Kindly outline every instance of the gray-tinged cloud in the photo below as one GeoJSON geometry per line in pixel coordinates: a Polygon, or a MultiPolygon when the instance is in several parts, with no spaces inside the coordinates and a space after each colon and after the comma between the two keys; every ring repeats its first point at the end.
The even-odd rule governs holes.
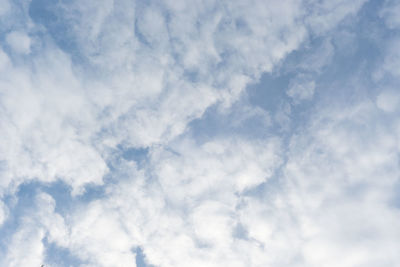
{"type": "Polygon", "coordinates": [[[400,20],[398,14],[400,11],[400,4],[396,1],[390,0],[386,0],[382,9],[380,12],[380,14],[382,18],[385,22],[388,27],[392,29],[395,29],[400,27],[400,20]]]}

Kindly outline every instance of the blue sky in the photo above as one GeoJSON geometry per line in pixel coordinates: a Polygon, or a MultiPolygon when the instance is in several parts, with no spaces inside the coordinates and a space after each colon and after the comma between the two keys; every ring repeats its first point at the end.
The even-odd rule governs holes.
{"type": "Polygon", "coordinates": [[[316,0],[188,1],[174,0],[154,1],[0,0],[0,266],[93,267],[163,266],[356,267],[390,267],[400,265],[400,168],[399,164],[400,140],[400,2],[393,0],[316,0]]]}

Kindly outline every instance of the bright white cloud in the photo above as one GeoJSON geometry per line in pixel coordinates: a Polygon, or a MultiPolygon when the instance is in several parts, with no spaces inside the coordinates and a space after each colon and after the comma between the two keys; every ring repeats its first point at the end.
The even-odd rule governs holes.
{"type": "Polygon", "coordinates": [[[54,212],[55,202],[53,198],[47,194],[41,193],[36,196],[33,205],[33,209],[26,212],[21,219],[21,221],[12,237],[9,244],[8,244],[6,256],[1,259],[0,263],[5,266],[39,266],[45,262],[45,245],[42,243],[45,237],[52,243],[55,239],[60,240],[65,234],[65,230],[64,221],[62,217],[54,212]]]}
{"type": "Polygon", "coordinates": [[[0,202],[0,227],[7,218],[8,212],[8,210],[6,206],[3,202],[0,202]]]}
{"type": "Polygon", "coordinates": [[[311,128],[306,139],[293,139],[294,147],[286,168],[289,186],[288,196],[291,205],[299,220],[306,241],[302,247],[306,262],[310,265],[335,266],[356,266],[360,265],[371,266],[381,261],[384,266],[394,264],[399,260],[397,255],[392,253],[395,249],[395,241],[398,237],[398,227],[393,223],[399,215],[396,208],[388,204],[396,193],[393,189],[399,173],[396,143],[399,137],[396,133],[392,134],[387,129],[395,126],[396,122],[381,122],[373,120],[377,109],[370,103],[361,103],[354,107],[345,109],[341,111],[329,110],[331,114],[322,112],[311,128]],[[379,249],[373,244],[380,243],[379,249]]]}
{"type": "MultiPolygon", "coordinates": [[[[56,43],[49,41],[30,59],[31,65],[25,65],[16,59],[2,81],[4,96],[1,101],[5,109],[2,121],[3,140],[2,151],[10,151],[1,156],[7,163],[6,177],[3,181],[3,188],[21,183],[26,178],[46,181],[63,180],[74,188],[74,193],[82,192],[82,186],[87,183],[100,184],[103,176],[107,171],[104,162],[108,156],[102,152],[121,144],[128,146],[143,147],[166,143],[185,131],[187,123],[201,116],[210,105],[221,103],[226,107],[236,100],[252,78],[258,76],[298,46],[305,34],[305,29],[296,27],[296,18],[301,15],[301,5],[296,0],[284,5],[277,1],[272,12],[262,1],[251,7],[228,3],[224,9],[216,3],[199,3],[196,10],[186,3],[177,10],[177,6],[166,3],[163,8],[170,10],[168,25],[162,9],[122,2],[118,4],[109,1],[80,3],[73,1],[66,6],[54,4],[51,10],[63,25],[58,25],[57,33],[51,36],[56,43]],[[259,27],[259,22],[271,17],[275,21],[265,27],[259,27]],[[285,28],[285,38],[276,38],[270,32],[279,32],[285,28]],[[55,45],[59,42],[72,44],[62,51],[55,45]],[[193,81],[185,72],[192,72],[198,81],[193,81]],[[79,58],[77,63],[70,60],[74,52],[79,58]],[[163,40],[154,41],[152,36],[157,36],[163,40]],[[197,20],[210,21],[200,25],[197,20]],[[163,37],[159,33],[165,31],[169,34],[163,37]],[[163,45],[153,44],[164,41],[163,45]],[[101,76],[93,76],[95,72],[101,76]],[[68,31],[62,31],[67,26],[68,31]]],[[[18,32],[11,32],[7,41],[17,53],[29,53],[31,44],[28,36],[18,32]]],[[[54,22],[40,20],[44,27],[51,33],[54,22]]],[[[35,6],[41,3],[31,2],[35,6]]]]}

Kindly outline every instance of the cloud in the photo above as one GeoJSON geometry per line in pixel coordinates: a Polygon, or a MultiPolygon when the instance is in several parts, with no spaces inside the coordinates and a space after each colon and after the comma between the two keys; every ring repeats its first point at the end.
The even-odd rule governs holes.
{"type": "Polygon", "coordinates": [[[385,0],[383,7],[380,11],[380,17],[383,18],[386,24],[389,28],[394,29],[398,28],[400,25],[400,20],[396,14],[400,11],[400,4],[395,1],[387,0],[386,2],[385,0]]]}
{"type": "Polygon", "coordinates": [[[400,99],[399,97],[400,97],[396,92],[392,91],[384,91],[378,95],[376,103],[379,108],[386,112],[393,112],[397,110],[400,99]]]}
{"type": "MultiPolygon", "coordinates": [[[[207,142],[199,151],[190,140],[178,144],[173,149],[156,149],[151,152],[151,160],[155,166],[149,169],[156,180],[152,181],[133,164],[126,162],[118,167],[126,174],[118,174],[124,180],[111,188],[106,198],[78,208],[68,223],[71,229],[68,248],[81,259],[95,265],[108,266],[115,266],[116,262],[122,266],[127,265],[135,258],[133,248],[141,246],[147,259],[151,264],[164,266],[181,265],[191,262],[196,265],[211,264],[203,255],[208,255],[215,258],[217,264],[232,263],[238,259],[226,244],[227,240],[233,241],[232,233],[235,226],[235,206],[237,202],[235,194],[254,188],[269,179],[280,160],[276,155],[279,145],[278,140],[271,140],[266,143],[248,143],[238,140],[232,140],[225,144],[207,142]]],[[[240,261],[235,264],[240,266],[240,261]]]]}
{"type": "Polygon", "coordinates": [[[0,144],[2,148],[2,158],[5,162],[6,169],[1,189],[6,191],[8,187],[14,188],[25,179],[37,179],[48,182],[63,178],[78,191],[82,190],[81,186],[88,182],[100,183],[107,169],[103,159],[96,150],[88,142],[94,127],[92,119],[94,106],[88,104],[81,86],[73,73],[70,60],[57,49],[48,49],[50,50],[34,61],[40,74],[33,77],[25,67],[16,65],[10,67],[6,71],[1,82],[3,90],[2,106],[5,111],[1,115],[2,134],[3,138],[0,144]]]}
{"type": "Polygon", "coordinates": [[[24,54],[29,54],[31,50],[31,40],[27,34],[22,32],[14,31],[6,35],[6,41],[7,43],[11,48],[13,50],[17,53],[24,54]]]}
{"type": "Polygon", "coordinates": [[[392,75],[396,76],[400,76],[400,72],[398,71],[398,67],[400,64],[400,53],[397,47],[400,43],[400,39],[394,39],[389,42],[388,43],[386,48],[384,61],[383,68],[386,72],[391,74],[392,75]]]}
{"type": "MultiPolygon", "coordinates": [[[[135,266],[139,247],[148,266],[395,266],[398,262],[398,172],[399,126],[396,118],[398,99],[396,91],[398,56],[397,36],[383,39],[381,59],[365,58],[360,19],[372,7],[368,1],[252,1],[248,2],[186,1],[145,2],[141,1],[63,1],[32,0],[21,5],[11,3],[0,23],[5,37],[0,52],[0,224],[8,226],[10,241],[2,253],[1,265],[10,266],[69,264],[66,258],[57,263],[49,256],[51,249],[65,251],[81,266],[135,266]],[[247,93],[266,71],[288,83],[277,95],[258,94],[255,99],[267,95],[277,109],[254,104],[247,93]],[[31,183],[37,185],[32,205],[17,215],[10,198],[20,204],[22,195],[16,193],[21,186],[31,183]],[[140,154],[140,161],[128,156],[133,151],[140,154]],[[68,198],[58,193],[69,188],[68,198]],[[341,35],[349,38],[340,43],[341,35]]],[[[270,93],[273,82],[259,86],[270,93]]],[[[385,25],[392,29],[393,19],[385,25]]],[[[382,26],[379,31],[393,31],[382,26]]]]}
{"type": "Polygon", "coordinates": [[[6,15],[9,12],[10,8],[10,4],[8,0],[2,0],[0,3],[1,8],[0,9],[0,16],[6,15]]]}
{"type": "Polygon", "coordinates": [[[295,103],[300,101],[303,100],[308,100],[312,98],[314,94],[314,91],[316,86],[314,81],[308,81],[307,77],[304,75],[299,75],[295,80],[291,81],[291,83],[287,91],[287,95],[293,99],[295,103]]]}
{"type": "Polygon", "coordinates": [[[46,248],[43,242],[45,238],[52,243],[55,239],[60,240],[65,236],[65,227],[63,218],[59,214],[54,213],[55,203],[54,199],[49,195],[45,193],[39,193],[34,200],[34,209],[29,211],[21,217],[19,224],[8,245],[5,257],[0,261],[3,266],[26,266],[35,265],[39,266],[44,263],[44,260],[46,248]]]}
{"type": "Polygon", "coordinates": [[[391,134],[385,129],[396,127],[392,120],[377,121],[373,119],[377,111],[376,107],[367,101],[341,111],[337,110],[321,111],[309,130],[308,134],[301,135],[292,140],[293,148],[284,172],[288,178],[289,189],[287,196],[300,224],[305,242],[302,247],[305,260],[310,265],[337,266],[354,266],[361,265],[372,266],[378,262],[388,266],[398,261],[397,257],[393,252],[395,239],[398,234],[397,227],[392,224],[398,215],[397,208],[393,207],[389,203],[396,193],[392,188],[397,182],[398,169],[395,143],[398,138],[397,134],[391,134]],[[373,244],[380,243],[379,249],[373,244]],[[387,220],[381,220],[384,216],[387,220]]]}
{"type": "Polygon", "coordinates": [[[359,0],[350,2],[344,1],[333,1],[323,0],[321,1],[316,0],[312,1],[309,1],[309,8],[311,15],[306,18],[307,25],[311,28],[312,32],[316,34],[323,34],[328,31],[332,30],[337,25],[348,16],[356,14],[360,9],[367,1],[363,0],[359,0]]]}
{"type": "MultiPolygon", "coordinates": [[[[144,147],[167,143],[184,132],[190,121],[201,116],[208,107],[217,104],[227,107],[237,100],[250,80],[258,77],[262,71],[270,70],[272,66],[300,44],[305,34],[304,28],[295,27],[296,18],[301,15],[301,6],[295,1],[286,5],[276,2],[272,12],[261,1],[253,8],[230,3],[224,9],[216,3],[198,3],[198,9],[194,10],[187,4],[182,4],[178,13],[177,6],[169,3],[157,8],[141,4],[122,2],[117,5],[109,1],[80,3],[73,1],[66,3],[49,3],[45,5],[39,1],[33,1],[28,8],[12,9],[17,13],[32,16],[31,38],[24,32],[11,32],[6,39],[15,53],[29,53],[34,32],[40,32],[44,38],[35,38],[35,54],[28,59],[29,64],[20,61],[10,52],[11,65],[2,80],[3,96],[2,100],[3,114],[2,125],[4,140],[1,145],[3,151],[11,151],[1,157],[8,164],[2,189],[15,188],[26,179],[36,179],[48,182],[61,179],[72,186],[75,194],[84,192],[83,186],[88,183],[100,184],[106,172],[107,150],[122,144],[128,147],[144,147]],[[274,18],[274,23],[262,28],[258,22],[270,17],[274,18]],[[285,30],[285,37],[280,40],[269,33],[285,30]],[[153,40],[155,36],[161,37],[160,32],[169,31],[161,40],[153,40]],[[199,25],[195,20],[210,21],[199,25]]],[[[8,63],[7,56],[3,56],[3,61],[8,63]]]]}
{"type": "Polygon", "coordinates": [[[3,70],[8,66],[9,66],[10,62],[10,60],[6,53],[2,50],[0,50],[0,69],[3,70]]]}
{"type": "Polygon", "coordinates": [[[9,212],[6,206],[3,202],[0,202],[0,227],[7,218],[8,212],[9,212]]]}

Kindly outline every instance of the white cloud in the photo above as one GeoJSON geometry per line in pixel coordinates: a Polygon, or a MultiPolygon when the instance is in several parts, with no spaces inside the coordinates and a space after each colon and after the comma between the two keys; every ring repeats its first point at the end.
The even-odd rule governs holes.
{"type": "Polygon", "coordinates": [[[392,90],[386,90],[382,92],[377,96],[377,98],[376,103],[378,107],[379,108],[386,112],[393,112],[397,110],[399,106],[400,100],[400,95],[396,92],[392,90]]]}
{"type": "Polygon", "coordinates": [[[340,111],[329,109],[319,112],[318,118],[307,132],[292,140],[292,151],[285,169],[285,174],[288,179],[289,190],[287,194],[289,202],[300,223],[305,240],[303,254],[308,265],[329,266],[356,266],[360,265],[371,266],[379,262],[388,266],[395,264],[399,259],[393,252],[397,246],[394,241],[398,235],[398,226],[392,223],[397,220],[398,212],[388,203],[395,193],[392,188],[396,182],[399,171],[397,160],[396,143],[399,137],[386,129],[393,127],[393,121],[377,121],[373,119],[378,110],[370,103],[366,102],[340,111]],[[377,242],[382,245],[376,247],[377,242]]]}
{"type": "Polygon", "coordinates": [[[43,262],[43,258],[44,246],[42,240],[44,237],[44,231],[41,229],[30,229],[32,226],[25,224],[23,228],[19,232],[15,233],[12,241],[8,248],[7,258],[3,260],[3,265],[13,267],[22,266],[40,266],[43,262]]]}
{"type": "MultiPolygon", "coordinates": [[[[217,103],[227,107],[236,100],[249,82],[258,78],[263,71],[271,70],[273,66],[301,44],[307,34],[305,26],[299,22],[306,9],[302,2],[293,0],[289,2],[274,1],[268,3],[257,1],[250,5],[231,2],[221,5],[216,2],[180,3],[167,3],[157,8],[142,3],[101,1],[83,3],[76,1],[61,4],[53,3],[48,12],[53,12],[60,24],[56,34],[52,29],[54,22],[43,20],[44,25],[35,25],[33,21],[26,21],[30,34],[48,29],[46,38],[42,38],[37,52],[29,59],[29,65],[19,61],[12,62],[16,65],[8,70],[7,78],[1,80],[3,96],[2,105],[5,109],[2,121],[3,141],[0,145],[4,153],[1,157],[7,161],[8,170],[2,186],[16,186],[25,179],[34,178],[45,181],[63,180],[74,187],[74,193],[81,192],[85,183],[101,184],[102,177],[106,172],[107,149],[122,144],[126,146],[143,147],[166,143],[184,132],[190,121],[201,116],[208,107],[217,103]],[[71,44],[61,51],[55,46],[60,42],[71,44]],[[198,77],[194,81],[187,76],[187,71],[198,77]],[[78,154],[71,155],[72,150],[78,154]]],[[[9,33],[6,38],[10,46],[18,53],[29,53],[32,39],[23,31],[9,33]]],[[[348,9],[340,9],[345,13],[354,12],[357,4],[348,9]]],[[[17,12],[29,12],[27,8],[17,12]]]]}
{"type": "Polygon", "coordinates": [[[238,199],[235,195],[262,183],[271,176],[274,170],[280,163],[280,159],[276,155],[279,144],[276,139],[261,143],[248,143],[243,140],[233,139],[224,144],[218,142],[208,143],[198,149],[191,141],[183,141],[166,150],[162,148],[156,149],[150,154],[156,168],[147,170],[153,172],[153,181],[144,173],[137,170],[135,165],[128,162],[121,162],[118,169],[124,172],[117,174],[121,182],[110,188],[106,198],[84,205],[79,205],[75,211],[66,218],[69,234],[55,236],[54,242],[69,249],[73,254],[82,260],[96,266],[131,266],[135,256],[133,249],[138,246],[142,247],[148,261],[152,264],[164,266],[182,266],[189,263],[196,266],[233,264],[233,266],[242,266],[244,260],[241,255],[236,255],[233,233],[237,220],[235,212],[238,199]]]}
{"type": "MultiPolygon", "coordinates": [[[[239,99],[248,84],[257,80],[263,72],[272,70],[290,53],[297,49],[310,35],[327,34],[346,16],[356,13],[365,1],[254,1],[247,3],[208,1],[167,1],[158,6],[141,2],[104,0],[100,1],[52,3],[49,9],[60,22],[58,36],[54,34],[50,25],[38,25],[28,19],[29,36],[21,32],[11,32],[5,40],[14,52],[30,54],[31,40],[42,39],[36,50],[23,61],[0,50],[0,124],[1,196],[14,193],[20,184],[33,179],[45,185],[61,180],[72,187],[73,208],[62,215],[55,213],[56,201],[46,194],[38,194],[33,211],[22,215],[2,263],[7,266],[41,265],[46,257],[45,240],[68,251],[88,266],[135,266],[135,248],[141,247],[149,263],[158,266],[321,266],[394,265],[397,261],[398,213],[389,205],[397,175],[398,126],[393,118],[375,122],[375,116],[389,116],[395,107],[392,95],[379,94],[375,103],[365,101],[347,109],[317,109],[307,125],[298,127],[292,136],[277,137],[272,131],[263,138],[251,140],[234,132],[203,141],[197,140],[186,131],[191,121],[201,117],[211,105],[225,112],[239,99]],[[149,151],[141,169],[118,155],[124,148],[145,148],[149,151]],[[102,186],[104,197],[92,201],[79,202],[87,184],[102,186]],[[57,47],[68,39],[69,46],[57,47]],[[112,182],[102,181],[106,173],[112,182]],[[378,112],[377,107],[389,112],[378,112]],[[285,141],[290,141],[286,151],[285,141]]],[[[318,74],[333,59],[334,47],[328,38],[302,70],[318,74]]],[[[307,75],[294,78],[286,94],[295,100],[312,99],[316,83],[307,75]]],[[[243,108],[242,122],[254,116],[267,117],[263,123],[269,126],[269,114],[260,108],[243,108]]],[[[281,114],[270,114],[283,124],[292,118],[291,107],[286,104],[281,114]]],[[[393,73],[396,64],[388,57],[384,63],[393,73]]]]}
{"type": "MultiPolygon", "coordinates": [[[[261,158],[255,165],[260,168],[270,161],[261,157],[258,147],[267,147],[259,144],[251,144],[252,149],[239,148],[247,146],[237,140],[221,147],[220,142],[204,144],[201,150],[186,141],[164,152],[155,149],[152,155],[155,164],[160,166],[152,175],[151,180],[131,167],[126,167],[135,178],[122,183],[114,188],[109,198],[99,206],[108,207],[113,211],[102,211],[110,216],[117,210],[128,235],[142,246],[149,262],[156,265],[169,266],[191,264],[195,266],[214,266],[230,264],[234,266],[338,266],[350,266],[374,263],[392,265],[399,260],[396,254],[398,230],[398,213],[388,203],[394,193],[392,188],[396,182],[399,170],[397,166],[396,149],[397,136],[383,130],[393,124],[370,120],[378,111],[372,103],[366,102],[347,109],[331,109],[319,110],[318,116],[292,140],[281,183],[272,191],[260,197],[241,195],[240,186],[233,190],[238,172],[234,166],[248,166],[256,159],[261,158]],[[239,223],[244,232],[235,237],[235,229],[239,223]],[[358,130],[364,125],[369,125],[367,131],[358,130]],[[383,246],[375,247],[376,242],[383,246]]],[[[255,171],[247,170],[245,176],[256,177],[255,171]]],[[[88,227],[94,230],[88,237],[96,236],[96,228],[88,227]]]]}
{"type": "Polygon", "coordinates": [[[0,262],[3,266],[40,266],[45,263],[45,247],[43,241],[44,238],[48,238],[48,242],[53,242],[55,239],[60,240],[65,236],[65,226],[62,217],[54,212],[55,202],[48,194],[43,193],[39,193],[36,197],[33,207],[35,208],[29,211],[21,218],[16,231],[13,235],[7,248],[7,254],[0,262]]]}
{"type": "Polygon", "coordinates": [[[198,147],[190,140],[186,140],[174,146],[173,151],[154,151],[152,158],[154,162],[156,174],[159,176],[160,184],[174,203],[180,203],[185,200],[201,198],[202,194],[208,194],[219,188],[225,188],[227,192],[240,192],[254,187],[265,181],[272,176],[274,170],[280,163],[280,143],[279,139],[274,139],[257,142],[250,142],[239,139],[227,139],[208,142],[198,147]]]}
{"type": "Polygon", "coordinates": [[[0,48],[0,70],[2,70],[3,71],[7,66],[8,68],[10,64],[10,60],[7,54],[0,48]]]}
{"type": "Polygon", "coordinates": [[[88,261],[97,266],[132,266],[135,261],[135,254],[131,251],[134,247],[135,243],[133,241],[123,228],[122,222],[120,222],[117,214],[112,210],[107,209],[107,205],[103,206],[106,203],[95,202],[75,213],[71,223],[73,227],[70,230],[69,243],[67,247],[84,261],[88,261]]]}
{"type": "Polygon", "coordinates": [[[26,33],[18,31],[14,31],[12,32],[7,34],[6,36],[6,40],[7,44],[11,47],[14,52],[21,54],[29,54],[31,50],[31,39],[26,33]]]}
{"type": "Polygon", "coordinates": [[[74,192],[82,191],[82,186],[86,183],[101,183],[107,168],[102,158],[96,148],[92,147],[89,140],[100,125],[95,125],[93,118],[93,112],[95,108],[85,97],[85,93],[76,78],[71,68],[71,63],[68,58],[57,50],[51,50],[33,63],[37,64],[38,75],[31,76],[29,70],[21,66],[14,66],[6,70],[7,74],[0,82],[3,96],[1,102],[2,107],[6,111],[1,114],[1,133],[3,138],[0,143],[2,160],[5,160],[6,170],[2,184],[3,191],[10,186],[14,188],[25,179],[37,179],[48,182],[63,179],[74,188],[74,192]]]}
{"type": "Polygon", "coordinates": [[[2,226],[3,222],[7,219],[9,211],[8,210],[8,209],[5,204],[1,201],[0,204],[0,227],[2,226]]]}
{"type": "MultiPolygon", "coordinates": [[[[230,3],[224,8],[215,3],[198,3],[198,9],[193,9],[191,4],[183,3],[184,12],[178,12],[167,4],[164,8],[171,8],[168,21],[164,10],[141,5],[138,9],[129,1],[116,4],[109,1],[80,3],[72,1],[59,6],[55,2],[52,8],[61,23],[66,23],[58,32],[59,36],[51,36],[55,40],[63,40],[71,44],[71,51],[60,51],[50,39],[42,39],[42,44],[26,64],[17,60],[1,81],[3,116],[1,124],[3,139],[0,145],[3,152],[2,159],[6,161],[7,169],[2,184],[3,188],[18,186],[25,179],[36,179],[49,182],[60,179],[71,185],[76,193],[82,192],[82,187],[87,183],[101,184],[102,177],[106,172],[107,149],[122,144],[126,146],[143,147],[166,143],[184,132],[189,121],[201,116],[209,106],[220,103],[225,107],[236,101],[248,83],[281,59],[300,44],[305,34],[304,28],[296,26],[296,18],[301,15],[301,6],[296,0],[284,5],[278,1],[274,2],[274,10],[269,10],[264,2],[259,1],[254,8],[230,3]],[[198,76],[198,81],[193,81],[185,75],[186,69],[198,76]],[[270,32],[279,32],[284,29],[285,35],[283,39],[274,37],[270,32]],[[143,43],[135,33],[135,26],[143,35],[147,41],[143,43]],[[270,18],[275,21],[262,28],[259,23],[270,18]],[[71,61],[69,52],[80,57],[80,61],[71,61]],[[67,32],[62,31],[63,27],[69,28],[67,32]],[[209,22],[198,24],[198,20],[209,22]],[[236,24],[240,20],[243,26],[236,24]],[[135,10],[144,11],[137,14],[135,10]]],[[[21,32],[11,32],[6,39],[14,50],[21,53],[29,53],[31,44],[30,37],[21,32]]],[[[39,25],[30,24],[32,34],[37,30],[43,30],[39,25]]]]}

